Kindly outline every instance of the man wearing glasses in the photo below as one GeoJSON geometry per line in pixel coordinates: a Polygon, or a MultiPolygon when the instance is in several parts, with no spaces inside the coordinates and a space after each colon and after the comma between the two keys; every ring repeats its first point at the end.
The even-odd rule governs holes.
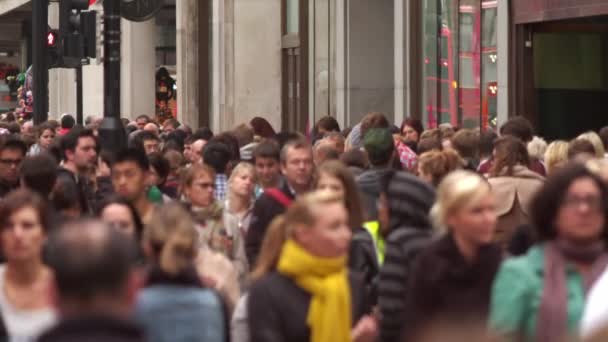
{"type": "Polygon", "coordinates": [[[28,148],[24,142],[16,138],[10,138],[1,145],[0,146],[0,199],[19,186],[19,170],[21,163],[24,158],[28,148]]]}

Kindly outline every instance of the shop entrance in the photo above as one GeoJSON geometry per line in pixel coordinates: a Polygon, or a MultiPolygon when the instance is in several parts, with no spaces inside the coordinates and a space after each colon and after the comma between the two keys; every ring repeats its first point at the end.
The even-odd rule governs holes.
{"type": "Polygon", "coordinates": [[[527,89],[532,90],[529,96],[534,96],[531,109],[535,107],[535,120],[539,134],[549,140],[560,139],[569,139],[589,130],[596,130],[608,124],[608,43],[608,16],[548,22],[531,25],[525,47],[532,50],[530,62],[533,72],[529,80],[534,84],[527,89]],[[532,37],[531,43],[528,37],[532,37]]]}

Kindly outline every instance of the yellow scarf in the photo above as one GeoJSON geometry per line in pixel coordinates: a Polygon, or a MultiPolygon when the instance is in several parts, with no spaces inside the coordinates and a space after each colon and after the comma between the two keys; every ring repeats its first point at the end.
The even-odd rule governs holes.
{"type": "Polygon", "coordinates": [[[307,323],[311,330],[311,342],[346,342],[351,341],[351,298],[346,265],[346,257],[334,258],[322,258],[314,256],[309,253],[292,240],[288,240],[283,247],[278,266],[278,271],[294,280],[298,286],[310,293],[312,297],[307,318],[307,323]]]}

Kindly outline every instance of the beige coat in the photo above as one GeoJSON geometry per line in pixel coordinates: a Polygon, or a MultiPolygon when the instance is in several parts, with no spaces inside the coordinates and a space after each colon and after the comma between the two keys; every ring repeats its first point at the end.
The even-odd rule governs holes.
{"type": "Polygon", "coordinates": [[[519,226],[529,223],[529,212],[531,203],[534,195],[544,183],[545,178],[523,166],[515,166],[513,176],[503,176],[493,177],[489,179],[494,194],[496,199],[498,220],[495,240],[505,248],[507,247],[512,238],[514,233],[519,226]]]}

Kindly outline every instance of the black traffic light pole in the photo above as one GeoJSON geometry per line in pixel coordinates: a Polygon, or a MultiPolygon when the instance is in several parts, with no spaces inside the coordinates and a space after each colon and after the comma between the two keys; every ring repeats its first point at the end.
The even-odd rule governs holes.
{"type": "Polygon", "coordinates": [[[37,0],[32,2],[32,55],[33,63],[32,67],[33,81],[33,123],[37,125],[46,121],[48,117],[48,80],[49,78],[47,60],[47,45],[48,23],[48,0],[37,0]]]}
{"type": "Polygon", "coordinates": [[[100,141],[103,149],[115,152],[126,146],[126,136],[124,128],[120,119],[120,79],[121,43],[120,39],[121,31],[120,0],[103,0],[104,18],[104,118],[100,126],[99,131],[100,141]]]}
{"type": "Polygon", "coordinates": [[[75,70],[76,74],[76,111],[77,120],[76,120],[79,125],[83,125],[83,90],[82,69],[82,65],[78,65],[75,70]]]}

